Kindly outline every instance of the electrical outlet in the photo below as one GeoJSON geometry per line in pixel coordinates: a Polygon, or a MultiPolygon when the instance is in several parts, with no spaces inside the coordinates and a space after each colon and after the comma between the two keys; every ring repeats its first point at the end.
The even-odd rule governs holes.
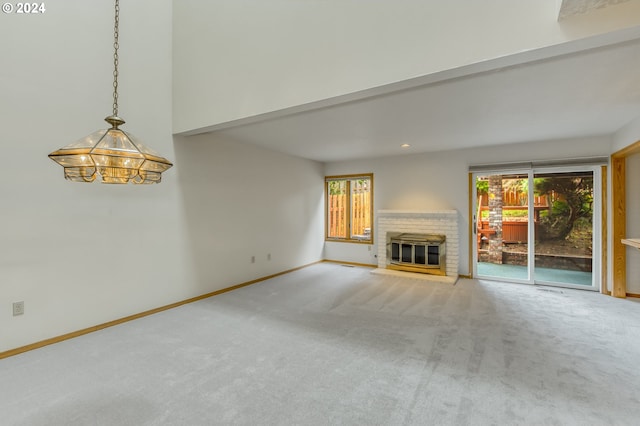
{"type": "Polygon", "coordinates": [[[255,256],[251,256],[251,263],[255,263],[255,256]]]}
{"type": "Polygon", "coordinates": [[[19,301],[21,302],[14,302],[13,305],[13,316],[17,316],[25,314],[24,313],[24,301],[19,301]]]}

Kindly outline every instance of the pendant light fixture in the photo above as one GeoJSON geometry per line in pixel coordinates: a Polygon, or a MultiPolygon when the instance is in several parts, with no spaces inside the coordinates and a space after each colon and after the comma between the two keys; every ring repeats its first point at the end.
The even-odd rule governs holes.
{"type": "Polygon", "coordinates": [[[141,143],[136,137],[118,128],[126,122],[118,116],[118,76],[119,0],[115,0],[114,50],[113,95],[113,113],[104,120],[112,126],[108,129],[98,130],[75,143],[68,145],[49,154],[49,158],[64,167],[64,175],[67,180],[78,182],[93,182],[99,174],[102,183],[125,184],[130,182],[136,184],[146,184],[157,183],[161,182],[161,173],[172,167],[172,163],[141,143]]]}

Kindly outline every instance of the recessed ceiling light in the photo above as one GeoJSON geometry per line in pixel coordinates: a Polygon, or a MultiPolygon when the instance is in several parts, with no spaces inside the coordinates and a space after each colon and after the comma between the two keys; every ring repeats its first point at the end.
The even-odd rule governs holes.
{"type": "Polygon", "coordinates": [[[410,146],[410,144],[405,143],[401,145],[401,148],[409,148],[410,146]]]}

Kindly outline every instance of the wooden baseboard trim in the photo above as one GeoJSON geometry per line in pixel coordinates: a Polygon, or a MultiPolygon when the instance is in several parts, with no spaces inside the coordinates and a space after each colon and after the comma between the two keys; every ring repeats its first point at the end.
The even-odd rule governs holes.
{"type": "Polygon", "coordinates": [[[187,304],[228,292],[273,278],[302,269],[323,261],[319,261],[270,275],[218,290],[198,296],[174,303],[132,315],[97,325],[44,340],[24,346],[6,351],[0,353],[0,359],[6,358],[74,338],[97,331],[151,315],[187,304]]]}
{"type": "Polygon", "coordinates": [[[459,278],[470,279],[472,279],[472,275],[470,274],[465,275],[461,274],[458,274],[459,278]]]}
{"type": "Polygon", "coordinates": [[[626,296],[632,298],[640,298],[640,294],[628,293],[626,293],[626,296]]]}
{"type": "Polygon", "coordinates": [[[321,261],[323,262],[332,263],[348,265],[355,266],[373,268],[377,268],[378,266],[379,265],[372,264],[368,264],[353,262],[341,261],[335,260],[325,259],[321,261]]]}

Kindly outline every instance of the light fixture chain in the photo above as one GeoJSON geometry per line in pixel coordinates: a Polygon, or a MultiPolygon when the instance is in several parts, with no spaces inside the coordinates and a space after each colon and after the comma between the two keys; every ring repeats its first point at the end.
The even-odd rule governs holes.
{"type": "Polygon", "coordinates": [[[119,43],[119,10],[120,12],[119,4],[119,0],[115,0],[115,13],[114,36],[114,67],[113,78],[114,76],[113,86],[114,90],[113,95],[113,115],[118,117],[118,69],[119,59],[118,55],[119,43]]]}

